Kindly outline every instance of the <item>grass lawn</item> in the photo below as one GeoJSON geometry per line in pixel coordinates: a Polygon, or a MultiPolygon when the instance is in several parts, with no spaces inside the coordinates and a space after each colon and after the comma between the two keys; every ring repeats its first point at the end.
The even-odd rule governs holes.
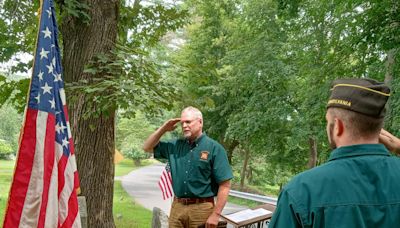
{"type": "Polygon", "coordinates": [[[129,159],[125,159],[123,160],[115,166],[115,176],[122,176],[127,174],[133,170],[138,168],[152,164],[156,162],[155,160],[151,159],[142,160],[141,163],[141,165],[137,167],[135,166],[133,161],[129,159]]]}
{"type": "MultiPolygon", "coordinates": [[[[133,228],[150,227],[151,225],[152,212],[135,203],[131,197],[123,190],[120,181],[115,181],[114,188],[114,199],[113,210],[116,227],[121,228],[133,228]]],[[[7,201],[9,190],[14,169],[14,161],[8,161],[0,160],[0,227],[3,223],[3,218],[7,201]]],[[[115,174],[117,176],[122,176],[127,174],[136,168],[140,168],[134,166],[133,161],[125,159],[116,165],[115,174]]],[[[150,164],[156,161],[151,160],[144,160],[141,165],[142,166],[150,164]]]]}
{"type": "Polygon", "coordinates": [[[120,181],[115,181],[114,188],[114,196],[113,211],[115,224],[117,228],[134,228],[151,227],[152,216],[152,212],[144,208],[140,205],[135,203],[134,201],[123,189],[120,181]]]}
{"type": "Polygon", "coordinates": [[[246,206],[250,208],[254,208],[255,207],[264,204],[262,203],[253,201],[240,198],[231,196],[228,197],[228,202],[231,203],[238,205],[246,206]]]}
{"type": "Polygon", "coordinates": [[[6,205],[8,197],[8,194],[12,178],[12,176],[14,169],[14,161],[8,161],[0,160],[0,226],[4,225],[3,224],[3,218],[6,205]]]}

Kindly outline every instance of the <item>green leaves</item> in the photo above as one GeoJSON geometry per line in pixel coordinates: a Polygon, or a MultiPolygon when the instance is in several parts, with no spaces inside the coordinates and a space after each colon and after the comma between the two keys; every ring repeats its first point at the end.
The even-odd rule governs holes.
{"type": "Polygon", "coordinates": [[[80,19],[82,23],[87,24],[91,23],[90,22],[90,16],[89,14],[90,10],[90,6],[83,2],[76,0],[65,0],[59,3],[60,10],[63,14],[63,16],[72,16],[80,19]]]}
{"type": "Polygon", "coordinates": [[[131,6],[127,5],[121,8],[121,22],[119,25],[119,38],[123,45],[133,48],[143,47],[147,48],[155,46],[167,32],[176,30],[182,27],[186,23],[186,19],[188,16],[188,10],[180,9],[178,6],[172,7],[167,6],[160,3],[152,4],[144,6],[139,3],[141,1],[135,1],[136,4],[131,6]]]}
{"type": "Polygon", "coordinates": [[[7,103],[12,104],[18,111],[22,113],[24,111],[27,100],[26,101],[29,87],[30,79],[22,79],[17,81],[9,80],[4,76],[0,75],[0,107],[7,103]]]}
{"type": "MultiPolygon", "coordinates": [[[[36,26],[38,22],[37,12],[39,1],[8,0],[1,1],[0,14],[0,62],[6,62],[14,57],[18,57],[17,54],[26,53],[33,53],[35,45],[34,42],[36,40],[37,32],[36,26]]],[[[16,66],[11,69],[12,73],[19,72],[17,71],[25,72],[29,69],[30,63],[26,64],[21,62],[16,66]]]]}
{"type": "MultiPolygon", "coordinates": [[[[159,69],[163,67],[149,59],[149,53],[139,49],[134,49],[118,45],[116,50],[108,55],[102,54],[97,56],[85,69],[85,73],[93,75],[90,79],[71,83],[68,87],[72,94],[77,94],[71,99],[79,99],[79,94],[85,94],[88,100],[88,106],[92,107],[96,114],[103,113],[110,109],[115,110],[119,108],[123,109],[126,115],[131,116],[138,110],[142,110],[149,114],[154,114],[159,113],[163,108],[172,108],[172,101],[176,95],[174,85],[170,84],[165,81],[165,76],[161,75],[159,69]],[[101,77],[96,77],[96,75],[101,75],[101,77]]],[[[86,113],[87,116],[94,113],[86,113]]]]}
{"type": "Polygon", "coordinates": [[[18,149],[18,141],[20,129],[22,125],[22,121],[23,113],[19,113],[13,108],[9,106],[4,106],[0,108],[0,120],[1,118],[0,125],[0,159],[5,157],[11,154],[15,155],[18,149]]]}

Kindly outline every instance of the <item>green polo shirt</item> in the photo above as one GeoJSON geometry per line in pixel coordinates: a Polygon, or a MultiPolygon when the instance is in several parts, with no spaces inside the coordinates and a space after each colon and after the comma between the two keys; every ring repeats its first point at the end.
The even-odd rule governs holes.
{"type": "Polygon", "coordinates": [[[185,139],[179,139],[169,142],[160,142],[154,149],[154,158],[164,158],[168,160],[170,164],[173,184],[173,188],[175,196],[181,198],[199,198],[216,196],[218,192],[219,183],[233,178],[232,171],[228,161],[226,152],[222,146],[217,142],[208,137],[204,132],[195,142],[191,144],[185,139]]]}
{"type": "Polygon", "coordinates": [[[269,227],[282,227],[286,228],[295,227],[387,227],[400,227],[400,159],[390,155],[386,148],[381,144],[364,144],[342,147],[334,150],[331,154],[328,163],[304,172],[296,176],[285,186],[278,199],[278,204],[271,221],[269,227]]]}

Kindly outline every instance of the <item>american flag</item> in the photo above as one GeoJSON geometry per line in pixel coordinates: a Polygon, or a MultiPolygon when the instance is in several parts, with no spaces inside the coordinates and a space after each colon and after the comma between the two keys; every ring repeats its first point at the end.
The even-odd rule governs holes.
{"type": "Polygon", "coordinates": [[[173,196],[172,184],[172,180],[169,163],[168,162],[160,177],[160,179],[158,183],[159,187],[162,192],[163,199],[165,200],[173,196]]]}
{"type": "Polygon", "coordinates": [[[33,70],[27,107],[25,113],[25,122],[21,131],[19,148],[13,180],[10,190],[3,228],[25,227],[81,227],[76,191],[79,187],[78,175],[68,118],[60,58],[60,53],[57,39],[58,35],[54,9],[52,0],[42,0],[41,3],[39,28],[33,70]]]}

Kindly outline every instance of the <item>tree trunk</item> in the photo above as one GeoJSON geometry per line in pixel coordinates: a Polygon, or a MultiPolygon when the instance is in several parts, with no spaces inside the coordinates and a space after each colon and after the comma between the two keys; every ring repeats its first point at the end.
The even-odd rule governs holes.
{"type": "Polygon", "coordinates": [[[249,183],[252,184],[253,178],[253,170],[251,166],[251,164],[250,164],[247,172],[246,177],[249,183]]]}
{"type": "Polygon", "coordinates": [[[390,85],[392,84],[393,78],[395,62],[396,49],[392,49],[388,51],[387,57],[385,65],[386,70],[385,77],[385,84],[390,85]]]}
{"type": "Polygon", "coordinates": [[[232,160],[233,154],[234,149],[239,145],[239,142],[235,140],[234,141],[230,143],[227,149],[228,160],[230,164],[232,164],[232,160]]]}
{"type": "MultiPolygon", "coordinates": [[[[391,86],[393,81],[394,75],[395,66],[397,50],[396,48],[395,48],[388,51],[386,60],[385,65],[385,77],[384,81],[386,85],[391,86]]],[[[396,110],[391,110],[391,102],[386,103],[386,113],[385,127],[387,126],[391,126],[393,122],[393,117],[396,116],[395,111],[396,110]]]]}
{"type": "Polygon", "coordinates": [[[309,160],[308,165],[307,165],[309,169],[310,169],[316,166],[317,158],[317,146],[316,139],[314,137],[310,137],[309,139],[310,151],[310,156],[309,160]]]}
{"type": "MultiPolygon", "coordinates": [[[[99,117],[91,117],[84,119],[82,114],[94,110],[89,110],[85,102],[89,102],[84,93],[79,95],[79,100],[73,104],[69,103],[70,116],[77,160],[77,164],[80,177],[81,190],[81,194],[85,196],[87,200],[88,222],[88,227],[115,227],[112,210],[113,200],[114,168],[113,158],[115,151],[115,138],[114,133],[115,123],[115,110],[108,110],[110,114],[107,116],[101,113],[99,117]]],[[[76,82],[83,79],[89,79],[93,77],[101,78],[105,75],[91,75],[83,73],[84,66],[97,55],[102,53],[107,54],[114,49],[117,36],[117,29],[119,4],[119,0],[87,0],[82,2],[88,3],[90,8],[88,12],[91,18],[88,25],[84,23],[77,18],[69,16],[64,18],[60,28],[63,36],[63,59],[64,77],[66,82],[76,82]]]]}
{"type": "Polygon", "coordinates": [[[243,164],[241,175],[240,184],[240,189],[243,190],[244,186],[245,177],[246,175],[246,171],[250,153],[248,149],[243,150],[245,151],[245,158],[243,164]]]}
{"type": "Polygon", "coordinates": [[[232,160],[233,154],[234,149],[239,145],[239,142],[235,140],[233,141],[225,141],[223,136],[221,136],[220,139],[221,144],[223,145],[227,152],[227,155],[229,164],[232,164],[232,160]]]}
{"type": "Polygon", "coordinates": [[[139,167],[141,164],[141,160],[139,159],[134,159],[134,163],[135,167],[139,167]]]}

